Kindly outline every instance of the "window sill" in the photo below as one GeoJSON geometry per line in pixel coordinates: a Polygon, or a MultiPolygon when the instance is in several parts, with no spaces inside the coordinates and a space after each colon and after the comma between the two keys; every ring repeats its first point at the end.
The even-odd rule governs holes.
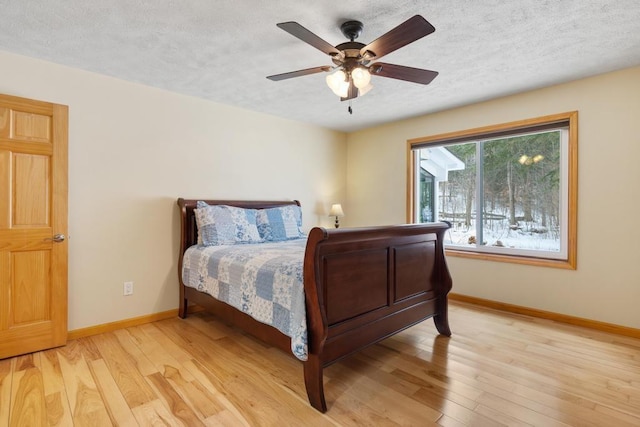
{"type": "Polygon", "coordinates": [[[518,256],[486,253],[463,251],[449,248],[445,248],[445,252],[447,256],[473,259],[500,262],[511,263],[535,266],[573,270],[577,270],[576,259],[561,260],[538,258],[518,256]]]}

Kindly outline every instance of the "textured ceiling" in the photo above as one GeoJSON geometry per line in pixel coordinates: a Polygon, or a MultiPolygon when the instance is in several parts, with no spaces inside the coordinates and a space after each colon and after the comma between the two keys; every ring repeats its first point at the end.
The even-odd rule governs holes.
{"type": "Polygon", "coordinates": [[[16,53],[222,103],[346,131],[428,113],[640,64],[640,0],[383,0],[317,1],[283,0],[260,1],[206,0],[0,0],[0,50],[16,53]],[[345,41],[339,29],[340,23],[354,18],[366,26],[358,41],[367,44],[417,13],[423,16],[436,28],[436,32],[384,57],[385,62],[438,71],[440,75],[428,86],[374,76],[372,92],[353,101],[353,115],[348,115],[346,103],[334,96],[325,83],[323,73],[277,82],[265,79],[269,75],[330,64],[329,57],[275,26],[277,22],[296,21],[334,46],[345,41]]]}

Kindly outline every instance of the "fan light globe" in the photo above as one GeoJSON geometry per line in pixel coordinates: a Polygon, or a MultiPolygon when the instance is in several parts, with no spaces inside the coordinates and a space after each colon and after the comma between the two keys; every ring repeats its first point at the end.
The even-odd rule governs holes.
{"type": "Polygon", "coordinates": [[[358,67],[353,70],[351,74],[354,84],[358,89],[362,89],[369,85],[371,79],[371,75],[367,69],[360,67],[358,67]]]}
{"type": "Polygon", "coordinates": [[[373,85],[369,84],[365,86],[364,87],[359,89],[359,91],[358,95],[361,96],[362,96],[369,92],[373,87],[373,85]]]}
{"type": "Polygon", "coordinates": [[[334,73],[327,76],[326,79],[327,84],[331,89],[335,95],[342,97],[346,97],[348,94],[349,83],[346,79],[346,75],[343,70],[339,70],[334,73]]]}
{"type": "Polygon", "coordinates": [[[349,82],[344,81],[346,82],[341,82],[340,86],[338,90],[333,92],[337,95],[342,98],[346,98],[348,96],[349,86],[349,82]]]}
{"type": "Polygon", "coordinates": [[[346,77],[344,71],[340,70],[339,70],[334,73],[327,76],[326,79],[327,84],[334,92],[339,89],[341,82],[344,82],[346,77]]]}

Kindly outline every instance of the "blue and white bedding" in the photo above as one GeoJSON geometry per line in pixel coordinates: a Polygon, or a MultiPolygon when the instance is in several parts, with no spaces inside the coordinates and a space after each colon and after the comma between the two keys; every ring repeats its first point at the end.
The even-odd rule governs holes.
{"type": "Polygon", "coordinates": [[[203,291],[251,316],[261,322],[273,326],[291,338],[291,351],[300,360],[307,360],[307,336],[305,302],[303,280],[303,264],[306,239],[301,238],[271,243],[243,244],[214,246],[194,245],[184,253],[182,276],[184,285],[203,291]]]}

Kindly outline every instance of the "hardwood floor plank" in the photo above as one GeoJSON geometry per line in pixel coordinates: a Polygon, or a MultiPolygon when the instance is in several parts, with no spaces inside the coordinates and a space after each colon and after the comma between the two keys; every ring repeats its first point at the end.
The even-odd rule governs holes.
{"type": "Polygon", "coordinates": [[[85,338],[80,338],[76,340],[78,344],[79,349],[85,360],[88,363],[93,361],[102,359],[102,355],[91,339],[87,337],[83,337],[85,338]]]}
{"type": "Polygon", "coordinates": [[[59,392],[52,393],[45,396],[45,400],[47,420],[47,425],[50,427],[55,427],[72,426],[73,422],[69,406],[66,392],[57,391],[59,392]]]}
{"type": "Polygon", "coordinates": [[[80,342],[76,341],[71,341],[67,346],[57,349],[57,354],[74,423],[75,426],[85,426],[110,425],[111,421],[104,402],[95,382],[90,369],[82,353],[82,346],[80,342]]]}
{"type": "Polygon", "coordinates": [[[605,422],[612,419],[614,420],[622,426],[640,426],[640,414],[636,413],[622,412],[614,408],[597,404],[593,413],[590,414],[594,417],[591,419],[604,420],[601,422],[605,422]]]}
{"type": "MultiPolygon", "coordinates": [[[[454,418],[451,418],[445,415],[444,415],[438,420],[437,425],[443,427],[464,427],[468,425],[468,424],[463,423],[454,418]]],[[[495,427],[498,424],[494,424],[495,427]]],[[[477,425],[480,426],[480,424],[477,425]]]]}
{"type": "Polygon", "coordinates": [[[206,419],[222,411],[226,410],[225,406],[219,403],[214,395],[205,387],[196,380],[188,381],[182,376],[182,372],[189,372],[185,369],[179,370],[171,366],[165,366],[163,376],[181,396],[185,401],[189,402],[198,415],[200,419],[206,419]]]}
{"type": "MultiPolygon", "coordinates": [[[[371,411],[365,402],[352,387],[351,379],[346,379],[336,373],[333,378],[325,383],[325,396],[328,401],[328,417],[337,421],[338,425],[355,427],[364,425],[371,426],[399,426],[400,424],[375,411],[371,411]]],[[[333,370],[338,365],[333,365],[327,370],[333,370]]]]}
{"type": "Polygon", "coordinates": [[[44,393],[44,387],[40,370],[31,364],[20,363],[19,367],[23,369],[14,372],[12,383],[10,418],[9,426],[35,426],[46,425],[47,421],[46,403],[44,393]]]}
{"type": "MultiPolygon", "coordinates": [[[[483,405],[479,405],[476,409],[477,413],[485,418],[490,419],[498,423],[502,426],[515,427],[538,427],[531,424],[526,423],[522,421],[511,417],[501,412],[489,407],[484,407],[483,405]]],[[[469,424],[473,426],[475,424],[469,424]]]]}
{"type": "Polygon", "coordinates": [[[511,400],[507,399],[488,393],[483,393],[479,400],[479,407],[484,407],[492,409],[496,413],[504,414],[504,416],[523,423],[527,425],[551,427],[570,427],[570,425],[554,419],[544,414],[519,405],[511,400]]]}
{"type": "Polygon", "coordinates": [[[198,415],[199,420],[210,418],[216,414],[227,409],[219,403],[213,393],[199,383],[194,377],[172,354],[180,353],[180,359],[186,360],[181,354],[188,355],[172,342],[163,340],[164,346],[154,338],[165,337],[155,328],[137,327],[129,328],[129,332],[137,345],[149,360],[153,363],[155,367],[171,385],[180,396],[198,415]],[[167,347],[175,347],[171,353],[167,347]]]}
{"type": "Polygon", "coordinates": [[[309,405],[299,396],[294,396],[269,379],[268,375],[261,375],[249,365],[239,360],[232,361],[229,357],[222,357],[218,354],[217,360],[208,360],[204,362],[208,370],[219,374],[221,370],[231,367],[231,372],[242,372],[242,374],[233,373],[222,380],[221,388],[225,390],[227,398],[248,421],[250,425],[280,425],[286,423],[286,420],[296,425],[317,425],[321,416],[319,413],[308,412],[303,409],[309,405]]]}
{"type": "Polygon", "coordinates": [[[16,360],[14,357],[9,359],[4,359],[0,360],[0,426],[4,426],[9,425],[11,404],[11,397],[13,373],[16,360]]]}
{"type": "Polygon", "coordinates": [[[436,410],[424,404],[420,400],[406,398],[417,391],[419,387],[414,384],[407,383],[377,368],[374,364],[370,364],[363,354],[359,354],[345,360],[342,365],[356,373],[349,381],[353,384],[352,387],[370,408],[374,412],[378,412],[380,407],[385,409],[379,414],[388,418],[401,425],[409,425],[417,419],[425,423],[433,423],[441,417],[442,413],[439,406],[436,410]],[[393,402],[390,408],[380,401],[393,402]],[[384,396],[382,400],[379,396],[384,396]]]}
{"type": "Polygon", "coordinates": [[[424,425],[433,425],[442,414],[441,412],[424,405],[413,399],[409,399],[404,395],[384,386],[372,379],[365,373],[353,383],[351,390],[356,393],[359,399],[363,399],[372,412],[375,412],[401,425],[406,426],[414,425],[416,421],[424,425]]]}
{"type": "Polygon", "coordinates": [[[136,425],[135,417],[131,409],[128,405],[106,364],[103,359],[97,359],[89,362],[89,366],[97,387],[104,401],[109,417],[114,425],[126,426],[131,425],[136,425]]]}
{"type": "MultiPolygon", "coordinates": [[[[442,412],[443,416],[462,423],[466,425],[472,425],[479,424],[479,416],[474,411],[477,406],[477,401],[466,397],[457,392],[451,391],[445,387],[422,380],[402,370],[396,369],[392,374],[406,381],[409,381],[415,384],[425,384],[425,386],[421,386],[417,391],[409,395],[413,399],[431,408],[442,412]]],[[[483,420],[485,425],[492,425],[488,420],[483,420]]],[[[473,394],[481,394],[475,390],[472,390],[473,394]]],[[[440,419],[437,423],[441,423],[440,419]]]]}
{"type": "MultiPolygon", "coordinates": [[[[216,425],[222,420],[227,423],[233,419],[232,425],[249,425],[222,394],[221,395],[196,366],[192,363],[192,356],[171,340],[154,325],[144,325],[133,328],[129,328],[129,331],[143,351],[171,384],[185,401],[189,402],[191,406],[205,424],[216,425]]],[[[177,319],[172,319],[173,322],[181,322],[177,319]]]]}
{"type": "Polygon", "coordinates": [[[144,377],[160,372],[154,364],[141,349],[138,343],[128,330],[122,330],[118,330],[113,332],[123,350],[128,353],[128,357],[136,367],[137,371],[144,377]]]}
{"type": "Polygon", "coordinates": [[[17,357],[16,362],[16,371],[20,371],[27,370],[27,369],[35,367],[34,359],[38,353],[31,353],[33,354],[28,354],[22,355],[17,357]]]}
{"type": "Polygon", "coordinates": [[[178,427],[186,427],[182,423],[171,414],[168,408],[166,408],[160,399],[156,399],[133,408],[133,411],[139,426],[178,427]]]}
{"type": "MultiPolygon", "coordinates": [[[[279,390],[290,395],[304,404],[307,404],[306,390],[301,375],[302,365],[292,354],[283,352],[276,348],[271,347],[267,347],[260,341],[244,333],[239,335],[235,331],[235,335],[232,339],[233,343],[225,346],[226,348],[234,353],[242,354],[243,361],[252,366],[259,366],[261,371],[264,370],[264,380],[277,386],[279,390]],[[266,353],[269,357],[264,357],[266,353]]],[[[199,321],[195,325],[197,328],[206,333],[208,327],[220,328],[219,322],[212,323],[208,326],[209,322],[203,322],[199,321]],[[203,324],[206,329],[199,329],[203,324]]],[[[224,330],[229,330],[226,326],[224,330]]]]}
{"type": "Polygon", "coordinates": [[[225,409],[209,417],[204,420],[205,425],[212,427],[241,426],[245,424],[237,418],[236,414],[230,411],[225,409]]]}
{"type": "MultiPolygon", "coordinates": [[[[245,333],[227,325],[215,317],[210,316],[204,312],[203,312],[190,315],[188,322],[194,327],[204,332],[214,340],[230,336],[245,335],[245,333]]],[[[263,344],[261,345],[265,348],[268,347],[263,344]]]]}
{"type": "MultiPolygon", "coordinates": [[[[193,359],[193,355],[182,347],[178,345],[158,328],[158,322],[155,323],[142,325],[131,329],[132,335],[143,345],[152,347],[143,348],[146,354],[153,352],[155,355],[155,346],[161,348],[166,355],[181,365],[187,363],[193,359]],[[146,343],[147,338],[153,339],[153,343],[146,343]]],[[[182,319],[171,319],[170,322],[182,322],[182,319]]]]}
{"type": "Polygon", "coordinates": [[[36,365],[42,373],[44,390],[46,396],[47,395],[65,390],[64,380],[62,376],[62,372],[59,363],[57,350],[53,349],[39,352],[35,354],[38,356],[36,365]]]}
{"type": "Polygon", "coordinates": [[[229,412],[224,414],[219,418],[224,419],[232,418],[234,421],[231,425],[235,425],[249,427],[251,426],[248,420],[244,418],[240,412],[229,400],[224,393],[218,390],[209,379],[209,376],[212,375],[205,367],[195,360],[185,362],[184,366],[196,379],[199,385],[204,388],[213,395],[216,401],[221,406],[225,408],[223,412],[229,412]]]}
{"type": "MultiPolygon", "coordinates": [[[[449,367],[446,355],[442,356],[443,361],[431,354],[417,352],[414,356],[402,353],[398,358],[388,361],[387,367],[394,376],[420,387],[420,391],[415,394],[421,394],[420,400],[431,399],[437,407],[443,398],[462,407],[472,410],[477,406],[477,400],[482,393],[482,389],[478,387],[478,383],[472,374],[466,377],[462,374],[455,378],[457,371],[449,367]]],[[[389,341],[382,345],[393,345],[389,341]]],[[[476,372],[470,367],[470,371],[476,372]]]]}
{"type": "MultiPolygon", "coordinates": [[[[180,375],[187,381],[194,381],[193,376],[186,369],[182,369],[182,363],[172,356],[178,350],[186,355],[188,354],[183,352],[172,341],[169,346],[165,343],[158,342],[155,337],[147,332],[149,330],[142,327],[135,327],[128,330],[131,337],[144,355],[153,365],[153,369],[148,369],[149,373],[147,375],[154,373],[165,371],[169,367],[180,371],[180,375]],[[173,345],[177,349],[170,349],[173,345]]],[[[191,359],[179,356],[184,362],[191,359]]],[[[154,336],[162,335],[160,332],[154,336]]]]}
{"type": "MultiPolygon", "coordinates": [[[[149,358],[178,391],[184,399],[190,401],[194,409],[207,424],[215,425],[222,421],[226,425],[250,426],[250,425],[224,395],[218,391],[203,372],[205,368],[193,359],[193,355],[186,351],[172,340],[158,328],[157,324],[148,324],[128,329],[138,344],[149,358]]],[[[182,319],[172,319],[167,322],[182,322],[182,319]]],[[[221,337],[225,335],[216,335],[221,337]]]]}
{"type": "MultiPolygon", "coordinates": [[[[232,408],[236,414],[238,419],[242,421],[244,425],[252,426],[258,421],[252,418],[246,419],[243,412],[233,401],[236,397],[224,385],[224,374],[223,370],[218,372],[210,367],[210,360],[216,357],[216,350],[213,344],[215,340],[205,335],[198,337],[199,332],[194,328],[187,327],[188,333],[182,333],[185,326],[185,321],[168,320],[163,322],[157,322],[156,327],[176,345],[181,348],[187,350],[192,355],[193,359],[185,364],[186,367],[193,376],[202,384],[212,391],[214,395],[220,399],[223,405],[228,408],[232,408]],[[210,344],[205,344],[204,348],[197,344],[203,339],[210,340],[210,344]]],[[[225,375],[233,375],[231,372],[225,375]]]]}
{"type": "Polygon", "coordinates": [[[188,426],[205,426],[187,403],[182,398],[162,375],[158,373],[154,373],[147,377],[153,385],[165,403],[165,406],[169,408],[173,416],[181,421],[188,426]]]}
{"type": "Polygon", "coordinates": [[[43,351],[38,353],[39,357],[36,360],[36,364],[42,373],[48,422],[48,426],[65,426],[72,425],[72,413],[59,362],[57,349],[43,351]]]}
{"type": "Polygon", "coordinates": [[[301,381],[302,367],[301,363],[292,354],[283,352],[276,348],[264,348],[261,342],[247,335],[242,335],[240,339],[234,340],[239,344],[238,351],[241,351],[246,359],[247,363],[258,366],[265,370],[268,380],[278,385],[278,387],[302,402],[307,402],[306,391],[303,380],[301,381]]]}
{"type": "Polygon", "coordinates": [[[121,345],[115,334],[111,333],[106,333],[91,337],[91,339],[98,349],[108,367],[110,372],[124,397],[129,407],[133,409],[140,405],[156,400],[157,396],[147,383],[143,375],[138,369],[135,359],[121,345]]]}

